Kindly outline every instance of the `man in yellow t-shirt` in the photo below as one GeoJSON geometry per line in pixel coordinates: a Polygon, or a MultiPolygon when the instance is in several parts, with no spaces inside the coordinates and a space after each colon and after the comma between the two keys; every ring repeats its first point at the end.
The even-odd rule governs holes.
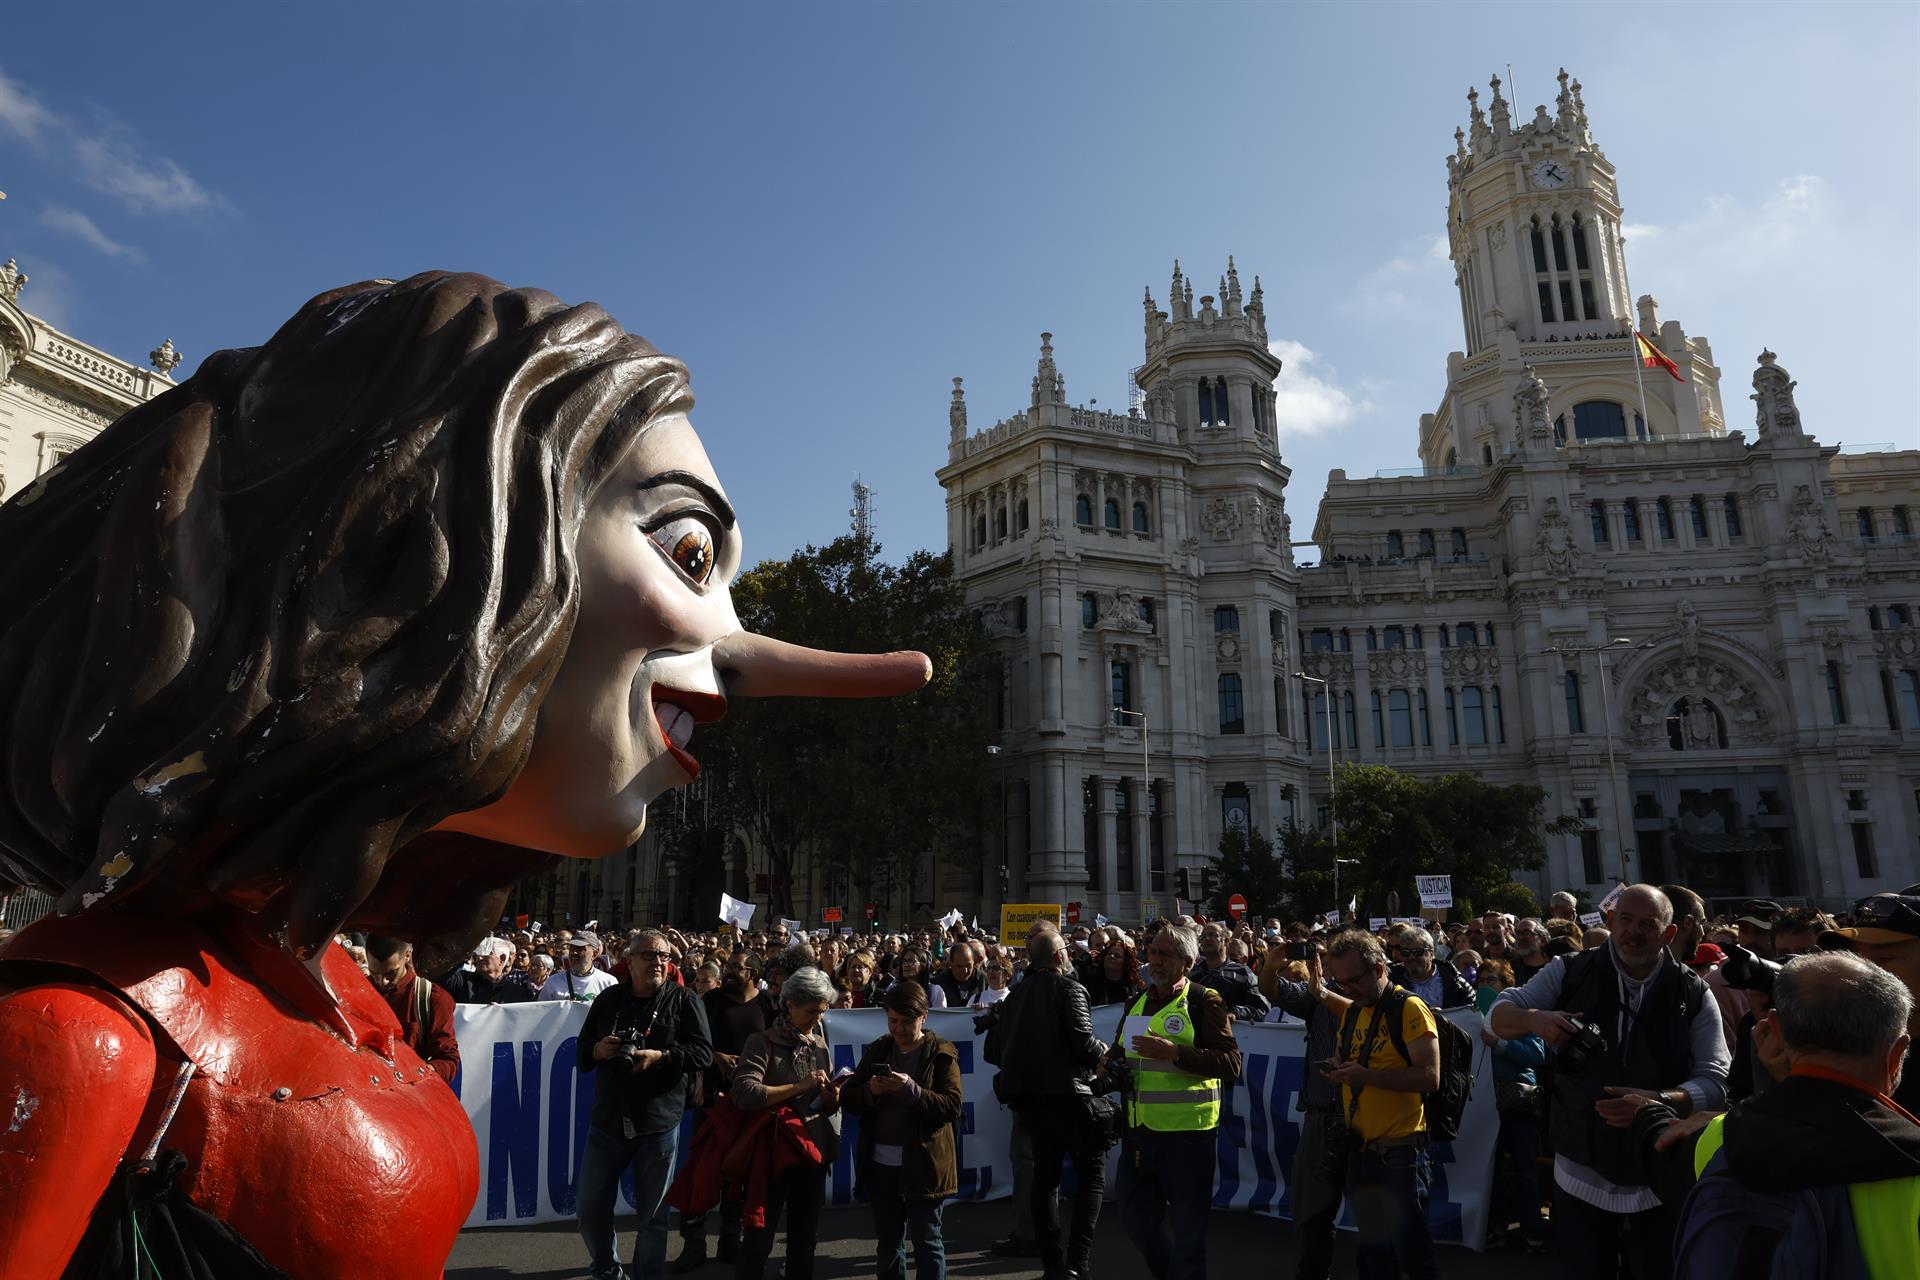
{"type": "Polygon", "coordinates": [[[1424,1002],[1390,982],[1385,952],[1375,936],[1352,928],[1335,936],[1328,945],[1328,971],[1343,994],[1324,993],[1322,999],[1339,1020],[1334,1056],[1318,1065],[1327,1078],[1341,1087],[1341,1115],[1347,1126],[1346,1196],[1355,1216],[1362,1276],[1435,1278],[1438,1267],[1426,1216],[1432,1177],[1422,1096],[1440,1087],[1439,1045],[1434,1015],[1424,1002]]]}

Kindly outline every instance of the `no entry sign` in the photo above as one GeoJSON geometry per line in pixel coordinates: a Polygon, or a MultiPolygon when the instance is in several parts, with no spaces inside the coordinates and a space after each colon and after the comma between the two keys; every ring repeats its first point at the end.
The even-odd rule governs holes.
{"type": "Polygon", "coordinates": [[[1227,909],[1232,918],[1237,921],[1245,915],[1248,905],[1246,898],[1241,894],[1236,892],[1227,899],[1227,909]]]}

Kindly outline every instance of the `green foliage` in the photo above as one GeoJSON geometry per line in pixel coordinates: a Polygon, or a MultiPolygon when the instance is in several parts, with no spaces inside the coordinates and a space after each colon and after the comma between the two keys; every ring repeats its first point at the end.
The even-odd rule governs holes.
{"type": "Polygon", "coordinates": [[[1221,839],[1217,890],[1205,913],[1212,919],[1230,919],[1226,900],[1236,891],[1247,899],[1249,917],[1272,917],[1280,915],[1290,902],[1292,888],[1286,868],[1269,839],[1257,829],[1250,832],[1227,830],[1221,839]]]}
{"type": "Polygon", "coordinates": [[[948,555],[918,552],[898,566],[880,562],[873,544],[848,536],[780,561],[766,561],[739,576],[731,593],[741,621],[749,630],[816,647],[863,653],[914,648],[929,654],[934,672],[928,688],[912,696],[878,700],[735,699],[720,724],[701,730],[694,748],[703,763],[703,775],[683,806],[662,803],[670,848],[689,863],[717,857],[735,835],[767,853],[777,885],[770,895],[774,912],[791,915],[793,869],[803,854],[844,875],[852,897],[864,901],[876,879],[927,848],[978,859],[980,821],[988,796],[989,713],[998,673],[978,621],[965,607],[948,555]]]}
{"type": "Polygon", "coordinates": [[[1359,915],[1385,914],[1389,892],[1398,892],[1403,915],[1418,910],[1415,875],[1450,874],[1456,910],[1486,910],[1522,896],[1530,904],[1533,897],[1511,879],[1514,871],[1539,869],[1545,862],[1544,834],[1562,834],[1580,829],[1579,819],[1569,816],[1544,820],[1545,790],[1527,784],[1497,785],[1463,773],[1424,780],[1384,766],[1346,765],[1338,772],[1336,809],[1342,858],[1356,859],[1359,865],[1342,869],[1341,892],[1358,891],[1363,905],[1359,915]]]}

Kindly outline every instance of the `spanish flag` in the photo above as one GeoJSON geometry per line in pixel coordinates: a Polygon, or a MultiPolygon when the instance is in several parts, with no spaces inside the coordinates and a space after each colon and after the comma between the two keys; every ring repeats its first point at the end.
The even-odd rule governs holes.
{"type": "Polygon", "coordinates": [[[1642,334],[1636,330],[1635,337],[1639,356],[1643,367],[1650,369],[1657,367],[1662,368],[1677,381],[1686,382],[1679,372],[1675,363],[1657,348],[1642,334]]]}

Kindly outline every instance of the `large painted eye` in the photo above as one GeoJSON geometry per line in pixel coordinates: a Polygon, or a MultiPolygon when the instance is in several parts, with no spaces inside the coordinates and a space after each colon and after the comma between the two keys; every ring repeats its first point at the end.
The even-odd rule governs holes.
{"type": "Polygon", "coordinates": [[[697,517],[687,516],[671,520],[649,534],[658,547],[696,584],[703,585],[712,577],[716,559],[713,533],[707,524],[697,517]]]}

